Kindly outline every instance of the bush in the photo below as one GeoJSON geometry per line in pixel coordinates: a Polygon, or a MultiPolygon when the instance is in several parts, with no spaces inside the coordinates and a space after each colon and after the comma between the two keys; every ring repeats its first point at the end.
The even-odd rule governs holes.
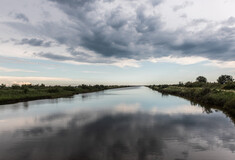
{"type": "Polygon", "coordinates": [[[228,83],[222,88],[225,89],[235,89],[235,83],[230,83],[232,82],[228,83]]]}
{"type": "Polygon", "coordinates": [[[76,88],[71,86],[67,86],[63,88],[65,89],[63,90],[70,91],[76,91],[76,88]]]}
{"type": "Polygon", "coordinates": [[[179,82],[178,86],[182,87],[183,86],[184,86],[183,82],[179,82]]]}
{"type": "Polygon", "coordinates": [[[24,88],[23,92],[25,93],[23,94],[27,94],[29,90],[28,88],[24,88]]]}
{"type": "Polygon", "coordinates": [[[193,83],[191,82],[186,82],[185,85],[185,87],[193,87],[193,83]]]}
{"type": "Polygon", "coordinates": [[[12,87],[12,89],[20,89],[20,85],[16,84],[13,84],[12,87]]]}
{"type": "Polygon", "coordinates": [[[55,87],[56,88],[49,88],[48,91],[50,93],[58,93],[59,92],[59,88],[55,87]]]}
{"type": "Polygon", "coordinates": [[[158,87],[161,89],[167,88],[169,86],[167,85],[159,85],[158,87]]]}
{"type": "Polygon", "coordinates": [[[41,84],[40,86],[41,88],[45,88],[45,84],[41,84]]]}
{"type": "Polygon", "coordinates": [[[232,99],[225,104],[225,108],[228,109],[235,109],[235,98],[232,99]]]}
{"type": "Polygon", "coordinates": [[[203,88],[201,92],[200,91],[200,95],[204,96],[212,91],[211,90],[210,88],[203,88]]]}
{"type": "Polygon", "coordinates": [[[1,89],[6,88],[6,85],[5,84],[1,84],[0,87],[1,89]]]}
{"type": "Polygon", "coordinates": [[[89,89],[89,86],[84,84],[80,85],[82,86],[78,86],[82,89],[89,89]]]}
{"type": "Polygon", "coordinates": [[[207,84],[204,83],[202,82],[196,82],[192,83],[193,87],[202,87],[207,84]]]}

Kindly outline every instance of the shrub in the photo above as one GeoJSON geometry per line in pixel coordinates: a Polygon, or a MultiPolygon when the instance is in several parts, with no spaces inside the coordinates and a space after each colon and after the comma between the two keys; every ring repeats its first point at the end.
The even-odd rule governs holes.
{"type": "Polygon", "coordinates": [[[70,91],[76,91],[76,88],[71,86],[67,86],[63,88],[65,89],[63,90],[70,91]]]}
{"type": "Polygon", "coordinates": [[[184,86],[183,82],[179,82],[178,86],[182,86],[180,87],[184,86]]]}
{"type": "Polygon", "coordinates": [[[193,83],[191,82],[186,82],[185,85],[185,87],[193,87],[193,83]]]}
{"type": "Polygon", "coordinates": [[[235,83],[229,82],[231,83],[227,83],[223,88],[224,89],[235,89],[235,83]]]}
{"type": "Polygon", "coordinates": [[[1,84],[0,87],[1,89],[6,88],[6,85],[5,84],[1,84]]]}
{"type": "Polygon", "coordinates": [[[169,86],[167,85],[159,85],[158,87],[161,89],[167,88],[169,86]]]}
{"type": "Polygon", "coordinates": [[[16,84],[13,84],[12,87],[12,89],[20,89],[20,85],[16,84]]]}
{"type": "Polygon", "coordinates": [[[59,88],[55,87],[53,88],[49,88],[48,91],[50,93],[58,93],[59,92],[59,88]]]}
{"type": "Polygon", "coordinates": [[[41,84],[40,86],[41,88],[45,88],[45,84],[41,84]]]}
{"type": "Polygon", "coordinates": [[[228,109],[235,109],[235,98],[232,99],[225,104],[225,108],[228,109]]]}
{"type": "Polygon", "coordinates": [[[204,96],[212,91],[211,90],[210,88],[203,88],[201,92],[200,91],[200,95],[204,96]]]}
{"type": "Polygon", "coordinates": [[[29,90],[28,88],[24,88],[23,92],[25,93],[23,94],[27,94],[29,90]]]}

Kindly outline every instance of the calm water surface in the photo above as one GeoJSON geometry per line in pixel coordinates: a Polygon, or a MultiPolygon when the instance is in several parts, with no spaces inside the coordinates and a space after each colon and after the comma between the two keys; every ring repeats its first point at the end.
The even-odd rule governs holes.
{"type": "Polygon", "coordinates": [[[0,105],[0,160],[235,160],[235,128],[233,122],[222,113],[213,111],[209,115],[202,107],[191,105],[189,101],[173,96],[163,96],[159,93],[151,90],[145,87],[134,87],[130,88],[106,90],[107,91],[77,95],[72,98],[64,98],[53,100],[41,100],[9,105],[0,105]]]}

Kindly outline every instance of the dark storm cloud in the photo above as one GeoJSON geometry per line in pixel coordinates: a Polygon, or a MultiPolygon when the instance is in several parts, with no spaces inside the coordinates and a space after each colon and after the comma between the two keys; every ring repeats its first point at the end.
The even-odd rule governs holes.
{"type": "Polygon", "coordinates": [[[126,24],[127,24],[127,21],[124,16],[121,16],[122,12],[121,14],[121,9],[117,8],[117,9],[112,11],[110,14],[110,15],[107,19],[107,25],[111,26],[112,27],[115,29],[119,29],[120,28],[126,24]]]}
{"type": "Polygon", "coordinates": [[[25,44],[33,46],[39,46],[46,47],[50,47],[52,42],[48,41],[46,42],[40,39],[38,39],[34,38],[30,39],[25,38],[23,39],[22,40],[18,42],[18,44],[25,45],[25,44]]]}
{"type": "Polygon", "coordinates": [[[171,49],[174,50],[179,51],[183,51],[182,54],[185,55],[194,55],[192,54],[197,53],[198,56],[202,56],[208,53],[207,57],[213,59],[213,58],[220,59],[228,60],[232,60],[231,58],[233,54],[233,50],[230,50],[230,49],[233,44],[233,41],[232,43],[229,41],[222,41],[214,40],[210,39],[212,40],[198,41],[186,41],[183,43],[179,45],[175,45],[171,46],[171,49]]]}
{"type": "MultiPolygon", "coordinates": [[[[31,25],[27,23],[13,22],[5,23],[8,25],[29,34],[36,33],[40,35],[45,35],[54,40],[59,44],[68,48],[63,56],[56,53],[36,54],[36,55],[56,60],[69,60],[79,62],[113,63],[107,58],[124,59],[132,59],[139,60],[148,59],[151,57],[158,58],[168,56],[199,56],[216,60],[235,60],[235,37],[234,16],[218,25],[204,19],[194,19],[187,27],[177,29],[173,31],[167,30],[160,14],[146,14],[150,7],[156,7],[163,1],[145,0],[145,5],[136,5],[140,1],[132,0],[125,1],[125,7],[121,1],[114,1],[120,4],[110,9],[104,8],[104,2],[107,6],[115,2],[112,1],[104,0],[48,0],[63,12],[72,23],[46,21],[36,26],[31,25]],[[203,25],[208,26],[199,31],[188,31],[188,27],[194,27],[203,25]],[[97,54],[93,57],[83,51],[77,50],[79,47],[97,54]],[[129,4],[129,10],[127,7],[129,4]]],[[[28,39],[21,43],[37,46],[46,46],[45,42],[35,39],[28,39]]],[[[182,5],[175,6],[176,11],[193,4],[186,0],[182,5]]],[[[50,42],[46,45],[50,46],[50,42]]]]}
{"type": "Polygon", "coordinates": [[[29,22],[29,20],[27,16],[21,13],[15,13],[14,16],[15,18],[21,20],[25,22],[29,22]]]}
{"type": "Polygon", "coordinates": [[[150,0],[153,6],[156,6],[163,2],[165,0],[150,0]]]}
{"type": "Polygon", "coordinates": [[[145,33],[150,32],[152,33],[161,28],[161,22],[159,18],[160,17],[152,16],[145,16],[144,12],[145,10],[145,9],[141,7],[136,10],[136,31],[139,33],[145,33]]]}
{"type": "Polygon", "coordinates": [[[70,6],[70,7],[74,7],[83,6],[87,4],[87,3],[91,3],[97,0],[48,0],[50,1],[59,3],[70,6]]]}
{"type": "Polygon", "coordinates": [[[94,57],[83,52],[78,52],[73,49],[69,48],[70,49],[67,49],[70,54],[70,56],[66,56],[60,55],[53,53],[48,52],[46,53],[44,52],[34,53],[35,56],[41,57],[53,60],[62,61],[73,61],[77,62],[92,63],[103,63],[110,64],[115,62],[114,60],[110,59],[100,59],[94,58],[94,57]]]}
{"type": "Polygon", "coordinates": [[[34,53],[35,56],[38,56],[46,58],[60,61],[71,60],[72,60],[71,57],[63,56],[51,53],[47,53],[42,52],[38,53],[34,53]]]}
{"type": "Polygon", "coordinates": [[[84,36],[82,41],[81,43],[84,47],[101,54],[106,57],[114,56],[119,57],[127,57],[131,56],[131,54],[130,56],[128,50],[126,47],[122,48],[121,46],[125,45],[126,44],[121,41],[110,38],[112,37],[107,37],[107,38],[100,32],[96,32],[98,33],[94,33],[94,35],[90,37],[86,36],[84,36]],[[112,43],[111,41],[112,39],[112,43]]]}
{"type": "MultiPolygon", "coordinates": [[[[208,34],[210,32],[206,29],[203,40],[199,34],[195,34],[193,39],[187,38],[180,44],[175,44],[175,43],[180,35],[187,37],[187,32],[183,30],[179,30],[171,33],[164,30],[162,26],[164,25],[159,16],[148,16],[144,14],[146,7],[139,7],[135,9],[136,16],[128,16],[121,7],[114,9],[109,16],[105,17],[98,21],[95,19],[100,17],[98,16],[93,19],[90,15],[92,15],[92,11],[86,8],[92,7],[96,10],[95,1],[90,1],[85,5],[79,1],[76,2],[68,1],[69,4],[73,3],[81,8],[82,12],[69,8],[63,6],[64,2],[55,1],[60,4],[60,8],[69,16],[73,17],[79,27],[80,31],[76,34],[82,38],[78,42],[80,45],[105,57],[113,56],[119,58],[128,58],[141,59],[149,57],[158,57],[167,56],[177,51],[182,56],[201,56],[213,59],[231,60],[234,48],[234,40],[227,39],[230,34],[233,33],[234,28],[228,29],[225,37],[221,37],[226,32],[221,29],[214,33],[208,34]],[[154,48],[150,52],[150,47],[154,48]],[[213,38],[218,37],[220,38],[213,38]]],[[[193,4],[192,2],[186,1],[181,5],[175,7],[175,11],[181,9],[193,4]]],[[[203,19],[193,20],[194,25],[202,23],[208,24],[209,22],[203,19]]],[[[64,37],[65,41],[68,41],[74,38],[68,37],[64,37]]],[[[230,18],[227,22],[232,23],[234,19],[230,18]]],[[[155,5],[162,1],[150,1],[151,3],[156,2],[155,5]]]]}
{"type": "Polygon", "coordinates": [[[12,38],[9,40],[5,42],[13,42],[17,45],[28,45],[38,47],[51,47],[53,42],[51,41],[45,41],[41,39],[35,38],[24,38],[20,40],[14,39],[16,38],[12,38]]]}
{"type": "MultiPolygon", "coordinates": [[[[74,26],[75,33],[71,37],[66,35],[62,36],[56,37],[57,41],[64,44],[70,45],[75,48],[76,46],[80,45],[105,57],[111,57],[113,56],[119,58],[134,58],[141,59],[141,50],[136,45],[138,41],[143,40],[145,35],[148,36],[147,34],[151,34],[155,31],[160,28],[161,23],[159,21],[159,17],[149,16],[145,16],[143,12],[147,9],[141,7],[137,8],[136,13],[138,14],[134,17],[124,17],[128,15],[122,12],[125,10],[121,7],[112,10],[110,14],[107,13],[107,16],[97,21],[100,17],[96,15],[98,17],[92,17],[93,12],[85,8],[94,7],[92,3],[89,3],[89,5],[81,7],[79,10],[74,10],[70,7],[62,5],[64,3],[59,3],[60,5],[59,7],[68,15],[76,21],[77,26],[74,26]],[[80,37],[79,41],[76,37],[80,37]],[[138,35],[142,34],[142,36],[138,35]]],[[[141,48],[146,46],[140,46],[141,48]]]]}
{"type": "Polygon", "coordinates": [[[193,2],[189,1],[185,1],[183,4],[174,6],[173,9],[175,12],[179,10],[183,9],[189,6],[193,5],[193,2]]]}
{"type": "MultiPolygon", "coordinates": [[[[62,4],[69,5],[71,7],[78,7],[83,6],[90,3],[97,1],[110,2],[110,3],[116,1],[114,0],[50,0],[48,1],[56,2],[62,4]]],[[[150,0],[151,4],[155,6],[160,4],[163,0],[150,0]]],[[[126,0],[129,1],[137,1],[135,0],[126,0]]]]}

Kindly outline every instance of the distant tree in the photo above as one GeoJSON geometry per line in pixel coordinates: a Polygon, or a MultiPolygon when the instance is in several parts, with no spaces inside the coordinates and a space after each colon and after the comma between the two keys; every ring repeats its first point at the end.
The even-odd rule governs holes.
{"type": "Polygon", "coordinates": [[[48,90],[49,93],[58,93],[60,91],[59,88],[60,87],[55,86],[54,87],[50,87],[48,90]]]}
{"type": "Polygon", "coordinates": [[[20,89],[20,85],[16,84],[13,84],[12,87],[12,89],[20,89]]]}
{"type": "Polygon", "coordinates": [[[45,84],[41,84],[40,87],[43,88],[45,87],[45,84]]]}
{"type": "Polygon", "coordinates": [[[196,79],[197,83],[198,82],[206,83],[207,81],[207,79],[206,78],[202,76],[198,76],[196,79]]]}
{"type": "Polygon", "coordinates": [[[88,89],[90,87],[84,84],[82,84],[81,87],[83,89],[88,89]]]}
{"type": "Polygon", "coordinates": [[[179,86],[183,86],[184,84],[184,83],[180,81],[178,85],[179,86]]]}
{"type": "Polygon", "coordinates": [[[185,83],[185,86],[188,87],[193,87],[193,83],[188,81],[188,82],[185,83]]]}
{"type": "Polygon", "coordinates": [[[230,75],[220,75],[222,76],[218,77],[217,82],[221,84],[230,83],[228,82],[233,82],[233,77],[230,75]]]}
{"type": "Polygon", "coordinates": [[[0,87],[1,88],[5,88],[7,86],[5,84],[1,84],[0,87]]]}

